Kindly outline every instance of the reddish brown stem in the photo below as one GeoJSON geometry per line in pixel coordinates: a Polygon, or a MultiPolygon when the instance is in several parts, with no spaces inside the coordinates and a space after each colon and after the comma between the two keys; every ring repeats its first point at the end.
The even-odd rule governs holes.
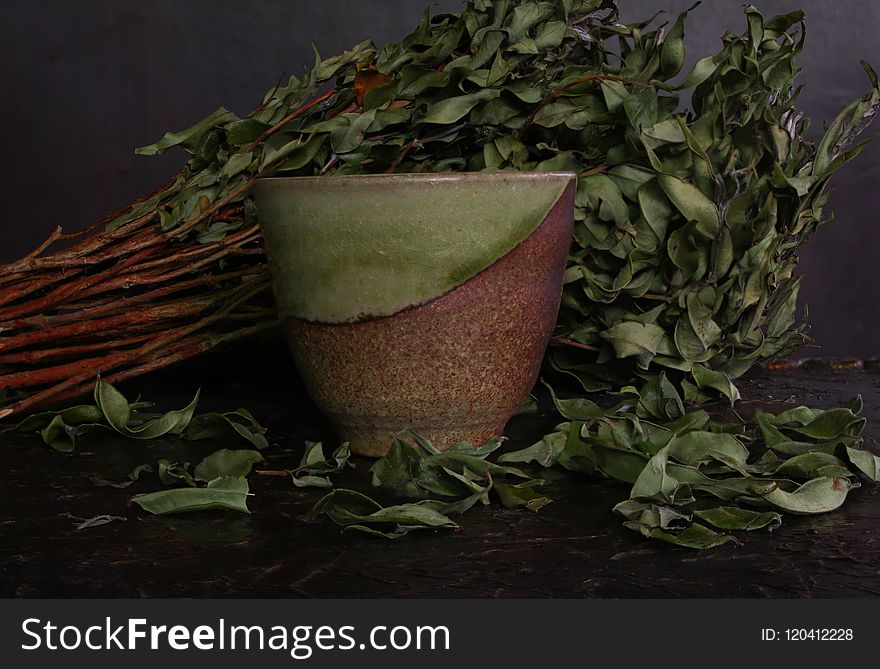
{"type": "MultiPolygon", "coordinates": [[[[181,345],[175,348],[171,354],[161,355],[146,359],[142,364],[102,374],[103,378],[111,383],[117,383],[154,371],[199,355],[218,346],[276,327],[275,321],[258,324],[248,328],[217,336],[213,336],[191,343],[185,340],[181,345]]],[[[32,396],[0,411],[0,420],[23,413],[32,407],[77,397],[88,394],[94,388],[94,381],[90,379],[73,386],[69,383],[59,384],[40,393],[32,396]]]]}
{"type": "Polygon", "coordinates": [[[43,253],[47,248],[60,239],[62,235],[62,228],[59,224],[52,232],[45,241],[40,244],[36,249],[22,258],[22,262],[27,262],[43,253]]]}
{"type": "Polygon", "coordinates": [[[227,235],[222,241],[211,243],[201,243],[194,241],[170,256],[164,256],[139,264],[133,271],[138,272],[155,267],[170,264],[178,264],[188,259],[206,255],[215,250],[220,249],[243,246],[260,238],[260,231],[258,225],[254,224],[227,235]]]}
{"type": "Polygon", "coordinates": [[[42,311],[50,308],[57,303],[85,293],[87,289],[95,285],[104,285],[109,278],[118,274],[147,257],[149,249],[119,261],[116,265],[105,271],[85,278],[81,281],[61,285],[40,298],[27,303],[11,307],[4,313],[4,320],[10,320],[42,311]]]}
{"type": "Polygon", "coordinates": [[[8,407],[16,414],[54,399],[61,399],[61,395],[77,389],[97,372],[102,373],[109,378],[112,371],[127,364],[143,360],[148,355],[172,342],[179,341],[191,333],[213,324],[242,304],[247,302],[266,288],[263,284],[243,291],[224,309],[186,326],[157,337],[139,348],[117,352],[104,357],[88,369],[71,375],[66,379],[47,389],[36,393],[8,407]]]}
{"type": "Polygon", "coordinates": [[[385,173],[393,174],[397,168],[409,154],[413,148],[420,146],[420,141],[417,139],[413,139],[405,145],[402,148],[400,152],[388,169],[385,173]]]}
{"type": "Polygon", "coordinates": [[[114,373],[106,378],[111,382],[120,381],[164,368],[171,365],[197,356],[219,346],[277,327],[277,323],[273,315],[271,319],[234,332],[208,336],[192,342],[184,340],[180,345],[173,348],[170,353],[163,354],[134,367],[114,373]]]}
{"type": "Polygon", "coordinates": [[[327,90],[324,94],[318,96],[308,103],[291,112],[280,121],[263,133],[247,147],[246,151],[249,152],[254,150],[259,145],[288,123],[320,103],[336,94],[337,90],[334,88],[327,90]]]}
{"type": "Polygon", "coordinates": [[[583,171],[578,174],[579,177],[585,177],[594,175],[599,174],[603,174],[607,169],[607,165],[600,165],[593,168],[589,169],[583,171]]]}
{"type": "Polygon", "coordinates": [[[255,273],[252,267],[248,269],[222,275],[214,275],[206,274],[192,280],[172,283],[157,289],[129,297],[114,297],[97,300],[92,304],[81,303],[60,313],[48,315],[43,314],[0,324],[0,328],[42,328],[74,321],[85,321],[116,311],[126,311],[135,305],[157,301],[172,294],[181,293],[200,286],[213,285],[255,273]]]}
{"type": "Polygon", "coordinates": [[[89,344],[82,344],[57,348],[34,350],[4,354],[0,355],[0,364],[24,364],[31,365],[41,363],[57,358],[74,358],[86,353],[97,351],[103,351],[113,348],[121,348],[146,342],[154,335],[148,333],[124,339],[113,339],[109,341],[102,341],[89,344]]]}
{"type": "Polygon", "coordinates": [[[221,248],[209,256],[200,259],[164,272],[139,272],[135,268],[121,276],[113,276],[106,281],[100,282],[91,282],[89,286],[78,292],[80,297],[92,296],[119,289],[128,289],[138,286],[143,286],[159,284],[188,274],[192,275],[222,259],[232,254],[232,248],[221,248]]]}
{"type": "Polygon", "coordinates": [[[60,253],[49,256],[32,258],[26,262],[20,261],[0,267],[0,276],[59,268],[81,267],[99,264],[128,253],[133,250],[138,250],[137,241],[147,239],[161,241],[160,237],[152,230],[144,230],[145,226],[152,224],[156,212],[151,212],[114,231],[102,232],[94,235],[60,253]],[[112,244],[111,248],[102,254],[95,253],[112,244]],[[132,237],[129,241],[120,243],[119,240],[126,237],[132,237]]]}
{"type": "Polygon", "coordinates": [[[599,350],[598,348],[568,339],[554,336],[550,338],[550,343],[554,345],[560,345],[595,352],[599,350]]]}
{"type": "MultiPolygon", "coordinates": [[[[155,321],[162,321],[199,314],[214,306],[218,298],[204,297],[197,300],[185,300],[130,310],[105,318],[83,320],[0,339],[0,352],[7,352],[53,340],[67,340],[81,336],[110,331],[130,325],[141,325],[155,321]]],[[[5,377],[0,376],[0,388],[10,387],[11,383],[4,383],[5,377]]]]}
{"type": "Polygon", "coordinates": [[[80,273],[79,270],[68,269],[62,272],[51,273],[47,273],[34,277],[17,281],[14,285],[3,287],[0,291],[0,308],[16,302],[29,296],[51,285],[56,285],[80,273]]]}

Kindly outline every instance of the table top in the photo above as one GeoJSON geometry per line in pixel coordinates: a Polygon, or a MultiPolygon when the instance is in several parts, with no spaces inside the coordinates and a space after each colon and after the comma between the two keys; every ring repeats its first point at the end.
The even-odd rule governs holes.
{"type": "MultiPolygon", "coordinates": [[[[165,517],[149,516],[126,505],[131,495],[158,488],[156,481],[137,482],[124,490],[101,485],[101,481],[123,481],[136,465],[164,458],[194,462],[222,445],[169,439],[146,443],[117,438],[83,439],[71,455],[56,453],[35,438],[0,433],[0,596],[11,597],[864,597],[880,595],[880,489],[863,485],[836,513],[811,517],[786,517],[779,530],[750,533],[742,546],[729,544],[707,551],[695,551],[648,540],[624,528],[611,507],[628,495],[628,486],[555,471],[542,471],[555,501],[536,513],[493,506],[473,509],[460,518],[461,531],[418,532],[394,542],[341,532],[326,520],[307,524],[302,518],[323,491],[294,488],[287,479],[251,476],[251,516],[218,512],[165,517]],[[104,513],[127,519],[78,531],[71,517],[88,518],[104,513]]],[[[202,384],[201,410],[229,410],[244,404],[269,428],[268,468],[288,469],[298,464],[305,438],[335,444],[332,429],[308,401],[284,350],[263,347],[259,354],[247,349],[211,356],[127,383],[123,388],[172,409],[202,384]]],[[[759,406],[778,410],[792,402],[829,407],[858,393],[864,397],[869,448],[880,433],[880,374],[870,365],[813,362],[806,365],[756,370],[738,384],[743,394],[742,411],[759,406]]],[[[515,417],[508,428],[510,450],[529,445],[560,419],[552,416],[515,417]]],[[[337,485],[366,488],[370,460],[355,458],[356,467],[338,478],[337,485]]]]}

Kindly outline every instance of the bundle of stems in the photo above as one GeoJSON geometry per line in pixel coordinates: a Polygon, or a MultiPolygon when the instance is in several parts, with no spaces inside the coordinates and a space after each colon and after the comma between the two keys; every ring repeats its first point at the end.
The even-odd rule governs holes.
{"type": "MultiPolygon", "coordinates": [[[[257,219],[247,215],[245,199],[258,174],[247,175],[212,202],[202,196],[190,218],[168,231],[161,224],[162,203],[174,199],[192,166],[188,165],[158,189],[79,232],[64,234],[60,225],[34,251],[15,261],[0,265],[0,420],[87,393],[93,388],[96,373],[113,383],[158,370],[277,326],[271,290],[271,282],[257,219]],[[194,234],[220,222],[231,231],[210,243],[194,234]]],[[[254,148],[296,119],[335,94],[332,89],[291,110],[252,142],[254,148]]],[[[266,112],[269,96],[249,117],[266,112]]],[[[260,174],[270,176],[278,166],[270,165],[260,174]]]]}
{"type": "MultiPolygon", "coordinates": [[[[86,392],[93,386],[96,371],[112,381],[119,381],[190,358],[222,344],[271,328],[275,323],[269,280],[257,225],[251,223],[215,243],[201,243],[193,239],[179,241],[157,226],[158,213],[151,212],[113,230],[102,229],[116,214],[79,234],[65,235],[59,226],[33,253],[0,267],[0,390],[4,391],[0,414],[5,417],[86,392]],[[53,243],[80,238],[62,250],[46,252],[53,243]],[[217,266],[220,259],[238,259],[237,265],[225,271],[217,266]]],[[[195,217],[208,222],[218,218],[228,221],[242,218],[242,204],[217,204],[195,217]]]]}

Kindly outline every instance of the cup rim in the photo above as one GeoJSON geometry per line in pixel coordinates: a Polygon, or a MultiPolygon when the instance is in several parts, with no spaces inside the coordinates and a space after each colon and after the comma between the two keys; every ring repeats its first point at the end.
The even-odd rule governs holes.
{"type": "Polygon", "coordinates": [[[557,171],[486,170],[475,172],[428,172],[410,173],[334,175],[278,176],[257,177],[254,184],[279,184],[287,182],[294,182],[298,183],[311,181],[356,183],[362,181],[411,182],[409,181],[426,182],[488,181],[499,179],[522,181],[573,181],[579,176],[575,172],[557,171]]]}

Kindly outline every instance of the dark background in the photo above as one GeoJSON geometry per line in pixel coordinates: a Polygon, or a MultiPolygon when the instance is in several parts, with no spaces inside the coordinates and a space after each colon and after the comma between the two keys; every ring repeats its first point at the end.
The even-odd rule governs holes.
{"type": "MultiPolygon", "coordinates": [[[[3,139],[0,261],[13,259],[30,250],[59,223],[72,232],[158,186],[175,172],[183,158],[178,152],[155,158],[136,157],[131,149],[157,140],[164,132],[189,126],[222,105],[241,115],[248,113],[277,81],[313,62],[311,41],[326,58],[369,36],[379,44],[399,38],[416,25],[425,4],[422,0],[323,0],[319,2],[280,0],[137,0],[0,1],[0,130],[3,139]]],[[[838,218],[804,247],[800,269],[806,276],[801,303],[809,305],[812,333],[826,355],[870,357],[880,355],[880,342],[872,335],[880,320],[873,298],[880,285],[875,252],[880,236],[873,217],[880,204],[879,143],[841,173],[831,205],[838,218]]],[[[814,120],[814,133],[869,86],[858,62],[862,57],[880,68],[880,3],[873,0],[764,0],[756,3],[766,16],[805,7],[808,19],[808,41],[801,63],[805,88],[799,105],[814,120]]],[[[688,63],[717,50],[724,30],[744,31],[741,3],[734,0],[708,0],[692,14],[687,31],[688,63]]],[[[692,0],[621,0],[625,20],[643,20],[662,7],[669,10],[663,21],[690,5],[692,0]]],[[[463,5],[457,0],[431,2],[436,11],[455,11],[463,5]]]]}

